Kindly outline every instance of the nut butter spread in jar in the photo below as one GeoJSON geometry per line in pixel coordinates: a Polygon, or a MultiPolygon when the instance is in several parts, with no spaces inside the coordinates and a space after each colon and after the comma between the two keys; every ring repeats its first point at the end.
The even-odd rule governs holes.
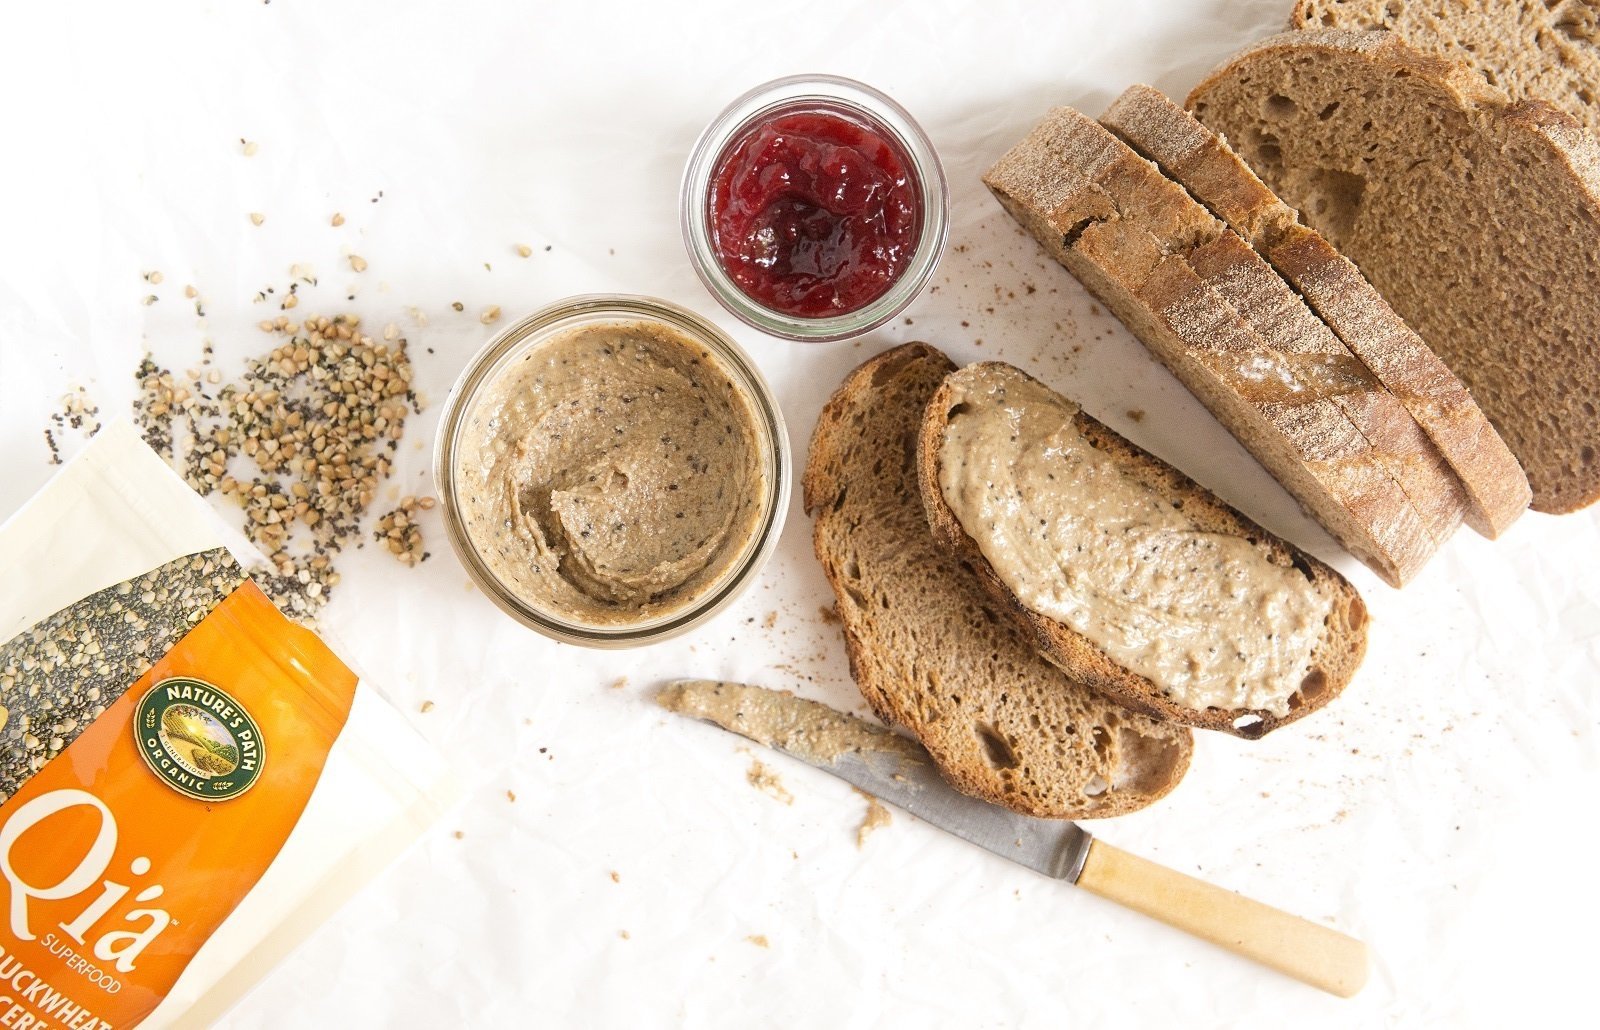
{"type": "Polygon", "coordinates": [[[775,541],[785,502],[789,460],[781,420],[764,383],[736,346],[686,311],[643,298],[581,298],[538,313],[502,334],[468,369],[447,407],[437,467],[453,542],[475,578],[501,606],[528,624],[560,639],[600,646],[626,646],[678,633],[718,610],[751,578],[775,541]]]}

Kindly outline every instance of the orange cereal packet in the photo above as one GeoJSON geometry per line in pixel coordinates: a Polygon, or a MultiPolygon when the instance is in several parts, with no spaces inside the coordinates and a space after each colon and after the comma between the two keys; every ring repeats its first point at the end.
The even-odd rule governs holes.
{"type": "Polygon", "coordinates": [[[434,818],[446,794],[439,757],[312,632],[287,620],[242,572],[213,513],[124,425],[112,425],[0,531],[0,846],[0,1024],[92,1030],[140,1025],[203,1025],[223,1013],[308,931],[305,908],[349,895],[434,818]]]}

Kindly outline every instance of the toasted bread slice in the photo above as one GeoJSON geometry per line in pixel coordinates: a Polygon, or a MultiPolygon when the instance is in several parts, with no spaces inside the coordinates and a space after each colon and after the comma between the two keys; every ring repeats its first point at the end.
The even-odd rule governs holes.
{"type": "MultiPolygon", "coordinates": [[[[1100,297],[1323,526],[1391,585],[1401,586],[1419,572],[1461,516],[1460,486],[1404,409],[1346,351],[1331,363],[1274,321],[1252,326],[1222,295],[1233,283],[1202,281],[1188,261],[1227,244],[1231,233],[1178,186],[1092,119],[1068,108],[1057,108],[985,175],[985,182],[1007,210],[1095,294],[1100,297]],[[1403,449],[1391,452],[1384,448],[1398,441],[1403,449]]],[[[1230,249],[1240,259],[1259,261],[1242,242],[1230,249]]]]}
{"type": "Polygon", "coordinates": [[[1114,816],[1142,808],[1171,791],[1189,767],[1193,744],[1190,732],[1125,709],[1068,677],[1038,654],[1030,637],[1013,624],[964,564],[937,544],[928,528],[914,466],[918,428],[929,400],[954,364],[926,344],[907,344],[872,358],[850,374],[825,406],[814,433],[803,481],[805,510],[814,517],[814,548],[837,598],[852,675],[878,717],[906,728],[925,746],[949,783],[967,793],[1033,816],[1067,818],[1114,816]]]}
{"type": "Polygon", "coordinates": [[[1527,473],[1534,509],[1558,514],[1600,501],[1600,213],[1600,145],[1569,116],[1540,101],[1514,102],[1465,66],[1413,49],[1391,33],[1318,30],[1273,36],[1242,51],[1197,86],[1186,104],[1199,120],[1224,137],[1284,202],[1347,256],[1466,385],[1527,473]]]}
{"type": "Polygon", "coordinates": [[[1454,471],[1465,491],[1467,523],[1484,536],[1495,538],[1525,511],[1532,494],[1522,468],[1459,379],[1390,306],[1354,265],[1317,232],[1300,224],[1296,213],[1274,194],[1222,139],[1153,87],[1136,85],[1124,92],[1100,120],[1249,242],[1298,293],[1310,309],[1407,409],[1454,471]]]}
{"type": "Polygon", "coordinates": [[[1070,402],[1013,366],[983,362],[947,376],[925,410],[918,445],[918,484],[935,539],[975,570],[984,589],[1061,670],[1130,708],[1176,723],[1256,738],[1322,707],[1345,688],[1365,653],[1367,614],[1357,590],[1334,570],[1267,532],[1176,470],[1125,440],[1070,402]],[[1008,438],[960,430],[987,416],[1008,438]],[[1033,478],[1013,481],[998,478],[1022,467],[1038,470],[1033,478]],[[992,453],[971,454],[978,441],[993,443],[992,453]],[[997,498],[998,507],[972,503],[981,495],[997,498]],[[967,505],[966,525],[951,500],[967,505]],[[1134,668],[1153,669],[1158,682],[1134,668]]]}

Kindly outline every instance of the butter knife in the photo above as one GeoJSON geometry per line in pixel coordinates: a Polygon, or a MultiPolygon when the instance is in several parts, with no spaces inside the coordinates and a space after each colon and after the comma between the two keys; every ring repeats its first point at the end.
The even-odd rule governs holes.
{"type": "Polygon", "coordinates": [[[944,781],[927,752],[913,740],[813,701],[758,687],[708,680],[676,680],[665,685],[656,698],[664,708],[714,724],[818,768],[949,833],[1046,876],[1068,882],[1341,998],[1354,996],[1366,984],[1369,962],[1367,946],[1353,938],[1110,846],[1071,821],[1031,818],[959,793],[944,781]]]}

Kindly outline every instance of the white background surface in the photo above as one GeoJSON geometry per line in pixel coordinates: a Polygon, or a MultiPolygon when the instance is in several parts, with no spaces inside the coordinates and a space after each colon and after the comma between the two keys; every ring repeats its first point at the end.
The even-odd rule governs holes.
{"type": "Polygon", "coordinates": [[[1256,743],[1203,735],[1190,776],[1165,803],[1091,828],[1108,841],[1362,937],[1377,955],[1371,985],[1356,1001],[1334,1000],[901,818],[856,848],[862,799],[831,778],[765,755],[796,798],[786,806],[745,783],[752,756],[719,730],[670,720],[648,701],[654,682],[682,674],[761,682],[859,710],[797,495],[779,553],[745,600],[690,637],[649,649],[610,654],[554,645],[513,624],[469,586],[430,513],[431,561],[412,571],[369,549],[351,556],[326,622],[350,657],[448,752],[475,787],[458,812],[330,923],[231,1016],[231,1026],[837,1026],[1486,1025],[1581,1017],[1600,902],[1592,865],[1600,622],[1600,515],[1528,516],[1497,544],[1463,532],[1404,593],[1385,588],[1336,548],[1131,337],[1009,224],[977,176],[1055,102],[1096,112],[1136,79],[1180,96],[1218,59],[1280,24],[1288,2],[654,4],[217,2],[7,5],[0,42],[5,153],[0,175],[0,516],[13,510],[51,474],[40,430],[66,390],[84,384],[106,414],[127,411],[142,350],[181,370],[210,338],[229,371],[264,346],[254,294],[306,263],[322,277],[296,313],[348,311],[405,328],[430,409],[408,426],[394,493],[428,491],[428,451],[439,405],[458,371],[491,332],[475,315],[495,303],[511,318],[572,292],[614,290],[664,296],[713,317],[747,347],[777,388],[798,457],[825,396],[852,365],[892,343],[923,337],[963,360],[1000,357],[1019,363],[1277,531],[1337,562],[1361,587],[1374,613],[1369,658],[1351,688],[1326,711],[1256,743]],[[952,246],[931,289],[898,324],[855,343],[806,347],[760,337],[717,310],[684,259],[677,229],[677,178],[694,137],[728,100],[761,80],[806,70],[848,74],[884,88],[918,117],[943,155],[953,194],[952,246]],[[205,299],[203,323],[181,292],[191,282],[205,299]]]}

